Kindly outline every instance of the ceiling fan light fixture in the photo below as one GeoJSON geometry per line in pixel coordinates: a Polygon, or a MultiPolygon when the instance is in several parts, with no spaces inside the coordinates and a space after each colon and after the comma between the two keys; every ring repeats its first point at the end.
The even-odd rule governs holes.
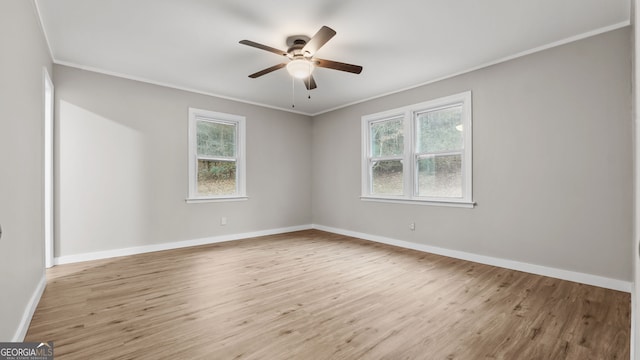
{"type": "Polygon", "coordinates": [[[290,75],[296,78],[303,79],[307,78],[313,71],[315,67],[313,63],[305,59],[294,59],[289,62],[286,67],[290,75]]]}

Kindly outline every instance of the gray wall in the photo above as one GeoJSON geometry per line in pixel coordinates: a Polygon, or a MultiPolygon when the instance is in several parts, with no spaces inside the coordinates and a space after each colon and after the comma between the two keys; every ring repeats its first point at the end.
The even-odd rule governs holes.
{"type": "Polygon", "coordinates": [[[630,29],[624,28],[421,87],[314,117],[313,125],[313,220],[315,224],[474,253],[629,281],[632,277],[632,266],[629,252],[632,236],[632,159],[630,29]],[[360,200],[360,116],[461,92],[466,90],[473,91],[473,190],[477,208],[470,209],[364,202],[360,200]],[[408,223],[416,221],[416,232],[408,230],[408,223]]]}
{"type": "Polygon", "coordinates": [[[0,222],[3,232],[0,242],[0,341],[11,341],[28,303],[44,273],[43,196],[43,65],[50,70],[51,62],[32,2],[21,0],[0,1],[0,222]]]}
{"type": "Polygon", "coordinates": [[[57,165],[56,256],[61,256],[264,230],[311,224],[311,118],[299,115],[110,76],[63,66],[54,65],[54,82],[56,89],[57,165]],[[246,116],[248,201],[186,204],[188,185],[188,107],[246,116]],[[222,215],[228,218],[227,226],[219,225],[222,215]]]}

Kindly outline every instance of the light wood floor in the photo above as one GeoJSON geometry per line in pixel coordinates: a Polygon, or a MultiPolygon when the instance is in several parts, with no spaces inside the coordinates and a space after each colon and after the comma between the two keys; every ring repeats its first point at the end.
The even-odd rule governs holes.
{"type": "Polygon", "coordinates": [[[630,294],[383,245],[318,231],[305,231],[219,244],[54,267],[47,272],[48,284],[24,341],[55,341],[55,359],[477,359],[629,359],[630,294]]]}

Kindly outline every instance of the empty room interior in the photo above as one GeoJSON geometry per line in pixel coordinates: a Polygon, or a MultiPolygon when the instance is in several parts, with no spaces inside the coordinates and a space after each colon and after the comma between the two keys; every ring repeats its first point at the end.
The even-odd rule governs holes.
{"type": "Polygon", "coordinates": [[[61,359],[640,359],[638,328],[640,150],[638,146],[638,15],[635,0],[447,1],[440,0],[379,2],[326,0],[263,2],[240,0],[101,1],[93,0],[0,0],[0,343],[45,343],[61,359]]]}

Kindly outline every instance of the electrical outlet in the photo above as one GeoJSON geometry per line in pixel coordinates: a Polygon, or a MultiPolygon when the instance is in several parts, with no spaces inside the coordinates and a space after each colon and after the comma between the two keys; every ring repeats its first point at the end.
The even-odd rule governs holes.
{"type": "Polygon", "coordinates": [[[227,218],[225,217],[221,217],[220,220],[220,224],[221,226],[225,226],[227,223],[227,218]]]}
{"type": "Polygon", "coordinates": [[[409,228],[411,231],[415,231],[415,222],[413,222],[409,224],[409,228]]]}

